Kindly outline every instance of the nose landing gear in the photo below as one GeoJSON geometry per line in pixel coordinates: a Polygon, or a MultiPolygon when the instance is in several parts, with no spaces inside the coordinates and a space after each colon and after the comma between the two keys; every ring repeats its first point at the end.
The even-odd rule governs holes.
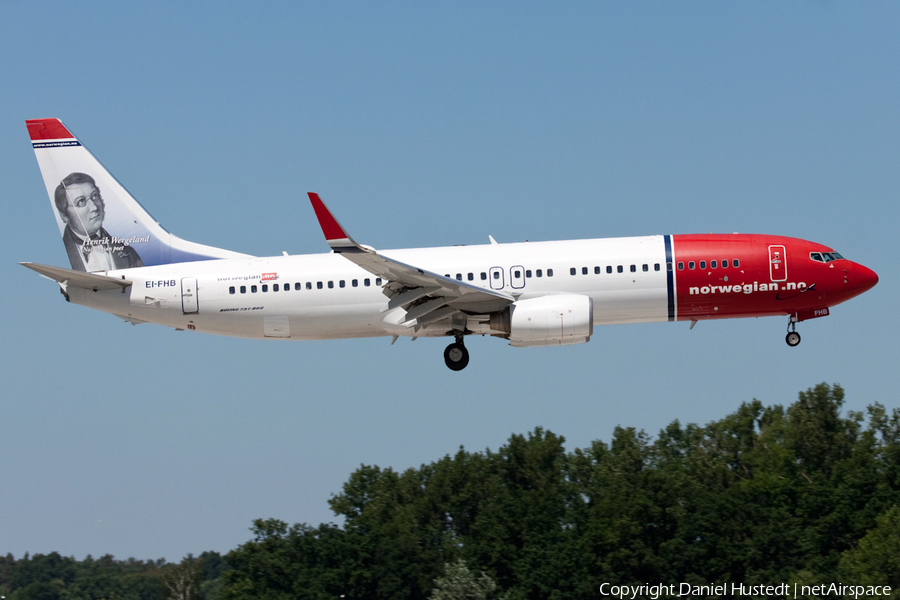
{"type": "Polygon", "coordinates": [[[444,352],[444,358],[446,366],[454,371],[459,371],[463,369],[468,365],[469,359],[469,351],[464,347],[463,335],[458,335],[455,342],[447,346],[444,352]]]}
{"type": "Polygon", "coordinates": [[[790,320],[788,326],[788,332],[785,339],[788,346],[793,347],[797,346],[800,342],[801,338],[800,334],[796,332],[797,315],[791,315],[790,320]]]}

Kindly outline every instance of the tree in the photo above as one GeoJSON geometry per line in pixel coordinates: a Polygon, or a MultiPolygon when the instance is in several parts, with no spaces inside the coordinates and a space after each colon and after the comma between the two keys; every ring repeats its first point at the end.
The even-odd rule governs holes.
{"type": "Polygon", "coordinates": [[[459,559],[454,563],[445,565],[443,576],[436,578],[433,593],[429,596],[429,600],[488,600],[497,589],[497,585],[483,570],[477,578],[467,566],[463,559],[459,559]]]}
{"type": "Polygon", "coordinates": [[[863,537],[855,548],[844,553],[840,561],[839,569],[848,579],[859,585],[889,585],[895,590],[892,598],[900,598],[900,505],[896,505],[877,518],[876,526],[863,537]]]}
{"type": "Polygon", "coordinates": [[[200,596],[200,588],[203,578],[203,561],[189,554],[180,563],[168,565],[164,569],[162,577],[162,583],[166,591],[166,599],[171,600],[198,600],[200,596]]]}

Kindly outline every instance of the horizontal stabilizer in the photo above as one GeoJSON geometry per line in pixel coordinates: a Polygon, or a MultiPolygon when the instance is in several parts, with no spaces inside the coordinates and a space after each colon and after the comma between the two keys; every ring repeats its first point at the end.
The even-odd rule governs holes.
{"type": "Polygon", "coordinates": [[[68,286],[83,288],[96,291],[101,290],[112,290],[121,289],[132,285],[132,281],[92,273],[88,273],[62,268],[27,262],[21,263],[21,265],[33,270],[53,280],[68,286]]]}

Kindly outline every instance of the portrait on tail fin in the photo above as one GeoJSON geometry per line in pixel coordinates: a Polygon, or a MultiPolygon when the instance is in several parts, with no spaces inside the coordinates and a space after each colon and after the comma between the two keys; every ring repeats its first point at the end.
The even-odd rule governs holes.
{"type": "Polygon", "coordinates": [[[182,239],[165,230],[58,119],[27,119],[26,124],[49,199],[73,270],[85,272],[96,272],[186,262],[243,257],[247,255],[182,239]]]}
{"type": "Polygon", "coordinates": [[[65,224],[63,239],[72,269],[78,271],[93,272],[140,267],[144,264],[135,249],[130,246],[128,240],[112,237],[103,227],[105,207],[101,191],[92,176],[80,172],[72,172],[62,180],[55,190],[54,201],[60,217],[65,224]]]}

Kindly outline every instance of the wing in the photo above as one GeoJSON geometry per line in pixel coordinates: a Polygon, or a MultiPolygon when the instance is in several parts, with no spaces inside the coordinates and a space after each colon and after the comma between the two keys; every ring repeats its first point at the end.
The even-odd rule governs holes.
{"type": "Polygon", "coordinates": [[[406,311],[405,325],[410,326],[422,326],[446,318],[458,312],[469,314],[486,314],[499,311],[516,300],[513,296],[505,292],[484,288],[451,278],[383,256],[371,247],[360,245],[352,239],[334,217],[316,193],[309,192],[309,197],[327,242],[332,249],[365,270],[388,281],[383,287],[384,293],[391,299],[382,309],[382,313],[401,307],[406,311]]]}

